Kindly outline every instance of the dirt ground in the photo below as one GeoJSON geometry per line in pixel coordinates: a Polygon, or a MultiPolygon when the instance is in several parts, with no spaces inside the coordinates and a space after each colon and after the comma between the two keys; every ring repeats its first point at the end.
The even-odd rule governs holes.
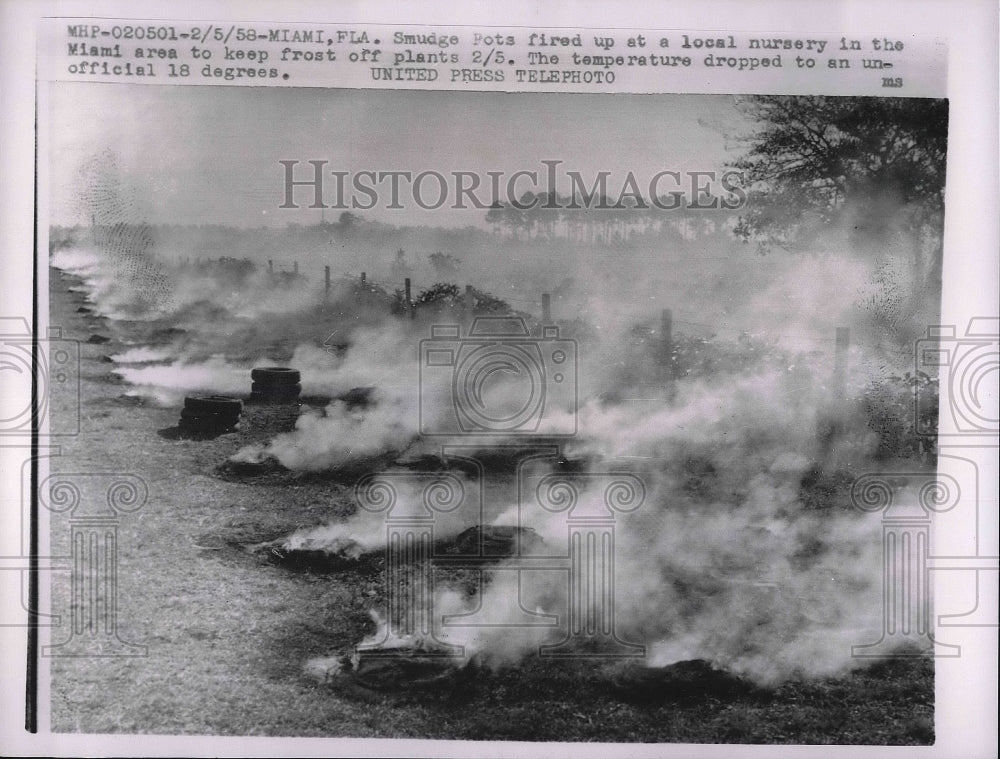
{"type": "MultiPolygon", "coordinates": [[[[77,279],[51,271],[51,324],[63,327],[64,337],[80,341],[80,435],[60,440],[60,455],[51,458],[52,471],[67,473],[109,472],[136,475],[148,485],[148,501],[121,519],[118,529],[118,636],[146,648],[145,656],[51,658],[51,728],[60,732],[300,736],[407,737],[497,740],[925,744],[933,741],[933,668],[926,660],[897,660],[831,680],[787,683],[773,690],[756,689],[698,665],[624,682],[579,665],[532,661],[515,671],[468,671],[439,689],[361,692],[318,681],[304,671],[307,659],[347,651],[374,628],[368,611],[383,597],[378,562],[324,572],[280,566],[239,548],[349,514],[351,489],[337,481],[289,477],[241,479],[220,474],[217,467],[247,442],[264,439],[294,422],[293,416],[258,411],[246,414],[241,431],[209,440],[188,440],[175,434],[180,408],[161,408],[128,395],[106,358],[125,349],[124,340],[155,339],[153,328],[111,324],[79,308],[88,308],[77,279]],[[110,338],[107,343],[87,342],[94,334],[110,338]]],[[[53,609],[69,623],[69,571],[52,575],[53,609]]],[[[52,515],[52,554],[70,555],[68,515],[52,515]]],[[[51,400],[53,416],[76,414],[76,393],[57,388],[51,400]]],[[[53,643],[69,636],[65,623],[52,631],[53,643]]]]}

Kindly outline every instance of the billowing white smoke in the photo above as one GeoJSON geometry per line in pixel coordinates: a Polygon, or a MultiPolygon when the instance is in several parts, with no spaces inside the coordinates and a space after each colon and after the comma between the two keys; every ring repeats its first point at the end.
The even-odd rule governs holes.
{"type": "Polygon", "coordinates": [[[343,401],[334,401],[320,412],[307,410],[300,415],[294,431],[279,435],[266,446],[248,446],[231,457],[235,461],[258,461],[265,457],[274,457],[288,469],[313,471],[337,468],[353,458],[389,452],[402,452],[419,434],[421,413],[431,413],[426,399],[420,397],[416,340],[405,327],[389,324],[379,328],[358,329],[351,335],[351,346],[341,359],[316,347],[305,345],[296,349],[290,364],[301,371],[303,392],[335,397],[358,387],[375,387],[371,406],[363,409],[351,408],[343,401]]]}
{"type": "Polygon", "coordinates": [[[100,273],[100,257],[94,250],[79,248],[64,248],[53,252],[51,259],[52,266],[82,279],[89,285],[93,286],[96,278],[100,273]]]}
{"type": "MultiPolygon", "coordinates": [[[[246,393],[248,383],[249,367],[234,366],[223,357],[217,356],[202,362],[192,363],[177,361],[166,364],[137,365],[141,360],[126,356],[133,359],[113,371],[134,387],[131,393],[151,398],[161,406],[177,405],[187,394],[203,393],[241,395],[246,393]]],[[[161,351],[154,355],[162,355],[161,351]]]]}
{"type": "MultiPolygon", "coordinates": [[[[753,478],[743,502],[694,504],[681,493],[666,488],[652,492],[640,512],[617,519],[614,550],[616,558],[613,615],[615,631],[620,640],[645,646],[644,664],[657,667],[696,657],[759,682],[773,683],[791,676],[830,675],[857,664],[851,657],[852,646],[877,641],[880,631],[882,590],[879,517],[871,514],[817,514],[803,511],[796,492],[804,461],[786,470],[781,463],[753,478]]],[[[457,590],[443,589],[435,600],[434,614],[471,614],[480,609],[508,610],[509,616],[490,620],[499,627],[443,627],[438,637],[494,664],[510,664],[566,636],[566,620],[573,602],[566,577],[554,572],[515,572],[516,562],[500,566],[482,596],[471,599],[457,590]],[[557,632],[520,626],[522,607],[560,616],[562,623],[557,632]]],[[[541,534],[554,552],[567,551],[567,520],[546,514],[528,520],[521,519],[541,534]]],[[[580,500],[604,498],[600,492],[584,492],[580,500]]]]}
{"type": "MultiPolygon", "coordinates": [[[[811,510],[802,500],[802,481],[815,462],[817,408],[823,395],[773,370],[748,376],[737,375],[683,385],[672,404],[637,406],[588,404],[580,413],[580,432],[572,445],[575,452],[624,466],[643,481],[647,499],[637,511],[619,516],[616,525],[615,627],[619,638],[646,646],[645,663],[655,666],[698,657],[760,682],[772,683],[794,675],[815,676],[835,673],[853,665],[850,647],[877,640],[881,618],[881,524],[878,515],[834,509],[811,510]],[[685,461],[698,460],[694,483],[685,461]]],[[[498,565],[482,595],[470,597],[462,590],[440,586],[431,611],[438,622],[446,615],[467,615],[478,620],[487,609],[493,626],[440,625],[435,636],[493,664],[513,663],[559,637],[551,628],[524,625],[524,609],[565,616],[571,602],[565,573],[516,570],[517,560],[498,565]]],[[[380,549],[384,520],[360,513],[349,521],[296,534],[285,546],[343,551],[347,540],[380,549]]],[[[545,541],[545,553],[566,553],[567,515],[514,503],[491,523],[532,529],[545,541]]],[[[467,519],[435,523],[435,536],[444,537],[468,526],[467,519]]],[[[587,489],[585,477],[579,501],[600,506],[604,497],[600,485],[587,489]]],[[[384,638],[383,628],[371,640],[384,638]]]]}
{"type": "MultiPolygon", "coordinates": [[[[641,478],[648,495],[639,510],[619,516],[616,523],[615,627],[620,639],[646,645],[646,664],[656,666],[698,657],[762,682],[774,682],[795,674],[810,676],[834,673],[852,665],[851,646],[877,640],[881,618],[880,523],[878,515],[805,508],[800,489],[816,443],[809,398],[796,397],[771,374],[691,388],[671,406],[651,415],[615,407],[602,411],[594,407],[582,416],[579,448],[645,463],[628,468],[641,478]],[[687,483],[681,463],[688,457],[703,457],[706,474],[703,482],[687,483]]],[[[516,562],[499,565],[482,597],[471,598],[456,590],[442,589],[435,600],[434,615],[472,614],[481,609],[508,610],[510,617],[490,620],[508,627],[443,627],[437,636],[493,663],[510,663],[557,639],[551,630],[520,625],[524,608],[565,616],[570,603],[566,577],[557,572],[515,572],[516,562]]],[[[566,553],[567,514],[514,505],[494,522],[531,528],[544,539],[549,553],[566,553]]],[[[600,485],[587,489],[585,477],[580,502],[604,503],[600,485]]]]}
{"type": "Polygon", "coordinates": [[[118,316],[123,294],[122,288],[116,284],[113,271],[95,248],[68,248],[56,251],[52,254],[51,261],[52,266],[82,279],[87,297],[101,315],[112,317],[118,316]]]}
{"type": "MultiPolygon", "coordinates": [[[[614,299],[597,300],[593,308],[602,326],[598,339],[581,348],[579,429],[562,451],[597,463],[621,461],[645,483],[646,500],[640,510],[617,519],[615,628],[621,639],[646,645],[650,665],[700,657],[767,683],[798,673],[817,676],[851,666],[850,647],[877,639],[881,610],[881,526],[877,515],[811,509],[803,502],[802,481],[818,460],[817,419],[828,411],[833,327],[850,326],[859,338],[850,357],[859,387],[871,376],[884,376],[888,359],[865,340],[864,320],[854,306],[869,295],[870,268],[839,258],[802,260],[786,270],[780,282],[752,297],[733,295],[732,319],[772,326],[784,338],[802,336],[801,352],[822,352],[805,367],[782,356],[708,372],[703,379],[680,377],[670,402],[619,400],[643,396],[649,377],[633,371],[627,339],[632,318],[616,317],[614,299]],[[620,393],[612,403],[596,397],[609,386],[620,393]]],[[[350,347],[341,358],[304,339],[289,363],[302,372],[303,393],[335,396],[356,387],[377,387],[374,406],[351,410],[341,401],[301,416],[294,431],[279,435],[266,445],[245,448],[233,458],[250,462],[270,455],[292,470],[335,469],[355,459],[403,451],[419,436],[424,415],[440,428],[450,424],[450,386],[420,384],[418,339],[405,324],[388,318],[382,328],[351,328],[341,337],[350,347]]],[[[501,562],[481,597],[470,598],[458,589],[440,588],[434,603],[434,616],[521,609],[563,615],[568,605],[566,577],[554,571],[522,575],[501,562]]],[[[121,366],[124,379],[151,392],[246,392],[250,367],[264,363],[257,358],[240,364],[217,357],[183,356],[170,364],[121,366]]],[[[440,630],[438,635],[494,662],[516,661],[552,639],[550,628],[456,627],[440,630]]],[[[291,536],[287,547],[361,551],[382,548],[384,517],[361,510],[348,521],[291,536]]],[[[537,511],[524,515],[511,501],[493,524],[530,526],[552,547],[565,550],[566,516],[537,511]]],[[[63,260],[89,276],[96,293],[105,290],[91,260],[63,260]]],[[[518,389],[517,377],[498,380],[487,401],[504,407],[504,389],[518,389]]],[[[218,301],[194,281],[177,302],[218,301]]],[[[435,526],[439,537],[457,533],[469,523],[455,516],[435,526]]],[[[855,440],[854,460],[867,467],[868,440],[855,440]]],[[[557,428],[568,412],[557,409],[551,414],[557,428]]],[[[582,499],[602,497],[596,490],[583,492],[582,499]]],[[[259,337],[275,335],[263,324],[259,337]]]]}
{"type": "Polygon", "coordinates": [[[193,266],[163,260],[149,240],[140,250],[122,250],[121,240],[101,243],[96,242],[54,251],[50,260],[52,266],[83,279],[90,300],[99,314],[114,319],[139,322],[162,319],[201,335],[207,345],[217,344],[219,333],[234,325],[241,325],[262,317],[295,313],[317,304],[322,291],[318,281],[302,277],[275,277],[259,266],[243,271],[236,264],[193,266]]]}
{"type": "MultiPolygon", "coordinates": [[[[425,516],[432,513],[425,503],[426,484],[407,478],[403,472],[397,472],[403,476],[396,478],[389,475],[393,493],[390,498],[384,500],[376,484],[374,497],[360,498],[362,505],[348,522],[341,522],[298,531],[287,537],[281,545],[287,550],[309,551],[313,550],[333,552],[343,556],[356,557],[364,553],[382,550],[387,546],[387,520],[389,509],[394,520],[425,516]]],[[[478,524],[477,511],[459,508],[451,511],[439,511],[434,522],[435,535],[442,537],[453,535],[478,524]]],[[[447,488],[463,488],[467,491],[475,490],[476,484],[459,474],[449,473],[447,488]]]]}
{"type": "Polygon", "coordinates": [[[172,357],[169,351],[150,348],[145,346],[141,346],[136,348],[132,348],[122,353],[112,355],[111,358],[115,363],[122,364],[133,364],[159,362],[168,360],[172,357]]]}
{"type": "Polygon", "coordinates": [[[318,471],[339,468],[354,458],[363,460],[376,454],[403,450],[417,433],[417,428],[409,414],[412,409],[404,398],[380,394],[375,398],[377,405],[373,408],[363,411],[349,409],[343,402],[335,401],[321,413],[307,411],[298,417],[294,432],[279,435],[266,446],[249,446],[234,454],[232,461],[258,461],[266,457],[275,457],[284,467],[295,470],[318,471]]]}

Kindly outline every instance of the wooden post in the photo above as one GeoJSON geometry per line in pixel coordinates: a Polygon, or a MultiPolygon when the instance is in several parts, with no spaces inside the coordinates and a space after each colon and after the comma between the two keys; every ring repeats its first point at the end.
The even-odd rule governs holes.
{"type": "Polygon", "coordinates": [[[325,269],[325,292],[328,296],[331,288],[331,273],[330,266],[326,264],[325,269]]]}
{"type": "Polygon", "coordinates": [[[405,295],[405,306],[411,318],[415,318],[415,310],[411,298],[411,280],[408,276],[404,281],[405,295]]]}
{"type": "Polygon", "coordinates": [[[299,272],[299,268],[298,263],[299,262],[295,261],[293,263],[293,270],[295,275],[297,276],[299,272]]]}
{"type": "Polygon", "coordinates": [[[549,293],[542,293],[542,322],[547,325],[552,323],[551,312],[551,301],[549,293]]]}
{"type": "Polygon", "coordinates": [[[273,260],[268,260],[269,274],[273,275],[273,260]]]}
{"type": "Polygon", "coordinates": [[[833,373],[830,382],[830,394],[828,402],[819,411],[817,428],[818,454],[821,459],[825,459],[832,453],[840,435],[844,430],[844,423],[848,353],[850,342],[850,329],[838,327],[836,331],[833,373]]]}
{"type": "Polygon", "coordinates": [[[465,319],[467,323],[471,324],[473,317],[473,289],[471,285],[466,285],[465,292],[464,306],[465,312],[465,319]]]}
{"type": "Polygon", "coordinates": [[[366,272],[362,272],[361,275],[360,282],[361,288],[363,291],[366,287],[366,272]]]}

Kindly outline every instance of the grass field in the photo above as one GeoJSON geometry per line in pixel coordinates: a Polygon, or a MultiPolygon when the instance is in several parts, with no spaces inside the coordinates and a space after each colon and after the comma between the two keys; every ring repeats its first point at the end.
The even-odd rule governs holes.
{"type": "MultiPolygon", "coordinates": [[[[927,744],[933,742],[933,666],[927,659],[897,659],[831,679],[787,682],[771,689],[756,688],[696,664],[643,676],[576,664],[531,660],[516,668],[488,672],[471,667],[438,688],[363,693],[316,680],[305,673],[306,660],[348,650],[373,628],[369,612],[384,597],[378,566],[363,565],[335,572],[295,571],[270,563],[238,546],[279,538],[295,529],[345,516],[350,510],[349,488],[333,481],[314,478],[271,483],[220,477],[216,467],[247,442],[264,439],[292,420],[248,416],[241,432],[206,441],[184,440],[168,433],[177,423],[179,408],[161,408],[127,396],[104,357],[122,349],[120,343],[87,344],[91,334],[117,336],[101,319],[78,311],[84,295],[66,289],[80,282],[52,270],[50,322],[81,343],[81,435],[65,440],[51,467],[60,472],[117,472],[138,475],[149,485],[149,501],[122,519],[119,530],[119,634],[124,640],[147,646],[147,656],[124,658],[52,658],[51,663],[51,726],[56,732],[306,736],[404,737],[498,740],[826,744],[927,744]]],[[[64,514],[52,518],[52,554],[69,555],[69,526],[64,514]]],[[[54,611],[68,613],[69,573],[53,575],[54,611]]],[[[57,391],[52,400],[54,414],[75,414],[75,397],[57,391]]],[[[54,642],[67,634],[56,627],[54,642]]]]}

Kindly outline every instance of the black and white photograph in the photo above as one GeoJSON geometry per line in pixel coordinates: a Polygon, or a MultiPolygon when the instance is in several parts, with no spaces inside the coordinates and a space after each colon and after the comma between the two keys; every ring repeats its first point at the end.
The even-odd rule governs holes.
{"type": "MultiPolygon", "coordinates": [[[[4,382],[3,443],[33,441],[5,476],[22,499],[10,565],[27,617],[26,726],[70,747],[75,736],[331,739],[309,750],[340,754],[338,738],[371,755],[495,755],[605,743],[620,751],[742,745],[942,748],[942,678],[970,656],[969,635],[996,636],[997,557],[995,481],[999,317],[989,308],[956,319],[944,300],[957,258],[954,217],[997,225],[953,201],[957,108],[947,89],[908,91],[905,53],[913,35],[627,31],[617,28],[136,21],[48,19],[36,88],[34,313],[4,313],[4,382]],[[761,89],[627,86],[637,68],[777,77],[761,89]],[[882,83],[875,94],[802,87],[810,62],[882,83]],[[296,79],[309,66],[327,80],[296,79]]],[[[997,290],[988,257],[982,287],[997,290]]]]}

